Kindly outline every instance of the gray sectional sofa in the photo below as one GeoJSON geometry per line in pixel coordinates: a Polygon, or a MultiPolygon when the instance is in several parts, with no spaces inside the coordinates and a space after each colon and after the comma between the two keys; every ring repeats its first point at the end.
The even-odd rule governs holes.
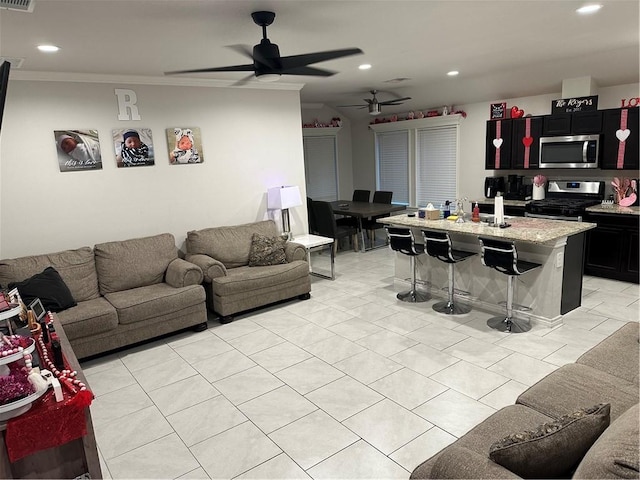
{"type": "Polygon", "coordinates": [[[442,478],[597,478],[639,478],[639,363],[640,339],[638,322],[630,322],[580,357],[576,362],[557,369],[521,394],[514,405],[504,407],[438,453],[417,466],[411,474],[411,479],[442,478]],[[576,414],[579,410],[597,406],[594,412],[576,414]],[[505,442],[495,443],[504,438],[505,442]]]}
{"type": "Polygon", "coordinates": [[[279,234],[276,224],[272,219],[240,225],[217,227],[191,231],[187,235],[185,259],[199,266],[203,272],[209,307],[219,315],[221,323],[227,323],[233,320],[233,314],[295,297],[307,300],[310,296],[311,287],[306,249],[301,245],[291,242],[285,242],[283,263],[250,267],[250,256],[252,252],[253,235],[258,234],[268,238],[277,238],[279,234]]]}
{"type": "Polygon", "coordinates": [[[19,282],[38,274],[48,267],[56,268],[77,304],[57,314],[77,357],[83,358],[190,327],[207,328],[206,296],[202,283],[203,275],[200,267],[179,258],[174,236],[168,233],[153,236],[98,244],[93,248],[87,247],[48,254],[0,260],[0,285],[6,288],[11,282],[19,282]]]}

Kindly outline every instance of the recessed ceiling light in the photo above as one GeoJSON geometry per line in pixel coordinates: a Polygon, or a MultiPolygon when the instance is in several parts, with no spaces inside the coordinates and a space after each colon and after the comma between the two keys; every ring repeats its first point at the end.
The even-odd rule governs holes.
{"type": "Polygon", "coordinates": [[[599,4],[589,4],[577,9],[576,12],[580,14],[589,14],[594,13],[601,9],[603,5],[599,4]]]}
{"type": "Polygon", "coordinates": [[[367,70],[373,67],[372,66],[371,64],[363,64],[358,67],[361,70],[367,70]]]}
{"type": "Polygon", "coordinates": [[[39,51],[46,52],[57,52],[59,49],[60,48],[54,45],[40,45],[37,47],[39,51]]]}
{"type": "Polygon", "coordinates": [[[447,75],[450,76],[456,76],[460,73],[458,72],[460,71],[454,70],[447,72],[447,75]]]}

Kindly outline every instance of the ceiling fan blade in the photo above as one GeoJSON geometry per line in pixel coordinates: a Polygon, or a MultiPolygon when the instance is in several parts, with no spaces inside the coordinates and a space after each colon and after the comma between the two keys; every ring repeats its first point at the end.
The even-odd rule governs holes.
{"type": "Polygon", "coordinates": [[[404,98],[400,98],[386,101],[380,102],[378,103],[381,105],[399,105],[403,102],[411,99],[411,97],[402,97],[404,98]]]}
{"type": "Polygon", "coordinates": [[[246,85],[252,78],[256,78],[254,74],[251,74],[247,76],[240,79],[232,84],[230,85],[233,86],[239,86],[246,85]]]}
{"type": "Polygon", "coordinates": [[[320,62],[363,53],[362,49],[356,48],[351,48],[345,49],[327,51],[305,54],[283,57],[280,59],[283,70],[289,70],[293,68],[301,67],[320,62]]]}
{"type": "Polygon", "coordinates": [[[246,65],[240,65],[224,67],[219,67],[199,69],[164,72],[165,75],[167,75],[193,73],[221,72],[247,71],[254,71],[254,64],[248,64],[246,65]]]}
{"type": "Polygon", "coordinates": [[[238,53],[252,60],[253,62],[253,52],[251,47],[247,45],[241,44],[235,44],[233,45],[227,45],[226,47],[233,50],[238,53]]]}
{"type": "Polygon", "coordinates": [[[292,75],[301,75],[318,76],[322,76],[326,77],[334,75],[336,72],[328,70],[315,68],[313,67],[305,66],[303,67],[298,67],[290,69],[283,69],[281,74],[292,75]]]}
{"type": "Polygon", "coordinates": [[[365,108],[366,106],[366,105],[364,106],[360,104],[352,104],[350,105],[337,105],[337,107],[356,107],[365,108]]]}

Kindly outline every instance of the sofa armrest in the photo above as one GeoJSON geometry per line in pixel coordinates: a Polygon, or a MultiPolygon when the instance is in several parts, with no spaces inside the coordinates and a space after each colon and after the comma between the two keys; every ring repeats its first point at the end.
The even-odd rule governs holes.
{"type": "Polygon", "coordinates": [[[285,253],[287,262],[291,262],[297,260],[303,260],[307,261],[307,251],[304,246],[294,242],[285,242],[285,253]]]}
{"type": "Polygon", "coordinates": [[[186,260],[198,266],[202,270],[204,277],[204,281],[210,283],[212,279],[228,275],[227,274],[227,270],[223,263],[205,254],[187,254],[185,257],[186,260]]]}
{"type": "Polygon", "coordinates": [[[176,258],[169,263],[165,275],[165,282],[173,287],[178,288],[193,285],[198,285],[202,283],[203,277],[203,273],[200,267],[194,264],[180,258],[176,258]]]}
{"type": "Polygon", "coordinates": [[[451,445],[443,450],[438,456],[430,472],[430,478],[445,479],[515,479],[522,478],[509,470],[494,462],[487,455],[483,455],[467,448],[461,446],[451,445]]]}

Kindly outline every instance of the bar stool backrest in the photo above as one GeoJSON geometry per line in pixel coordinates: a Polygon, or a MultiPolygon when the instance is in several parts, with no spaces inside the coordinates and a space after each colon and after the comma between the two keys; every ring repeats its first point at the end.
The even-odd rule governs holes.
{"type": "Polygon", "coordinates": [[[430,256],[435,257],[444,262],[451,263],[456,263],[452,253],[452,245],[450,237],[447,232],[434,231],[430,230],[422,230],[425,243],[426,251],[430,256]]]}
{"type": "Polygon", "coordinates": [[[479,241],[481,245],[481,258],[483,265],[493,268],[504,274],[511,275],[519,275],[522,273],[517,269],[518,258],[517,251],[514,243],[509,241],[501,241],[484,237],[479,237],[479,241]]]}
{"type": "Polygon", "coordinates": [[[357,202],[369,202],[370,194],[370,190],[363,190],[357,189],[353,191],[352,201],[357,202]]]}
{"type": "Polygon", "coordinates": [[[418,255],[424,252],[422,246],[415,243],[413,234],[410,228],[389,227],[385,227],[389,240],[390,248],[395,251],[408,255],[418,255]]]}

